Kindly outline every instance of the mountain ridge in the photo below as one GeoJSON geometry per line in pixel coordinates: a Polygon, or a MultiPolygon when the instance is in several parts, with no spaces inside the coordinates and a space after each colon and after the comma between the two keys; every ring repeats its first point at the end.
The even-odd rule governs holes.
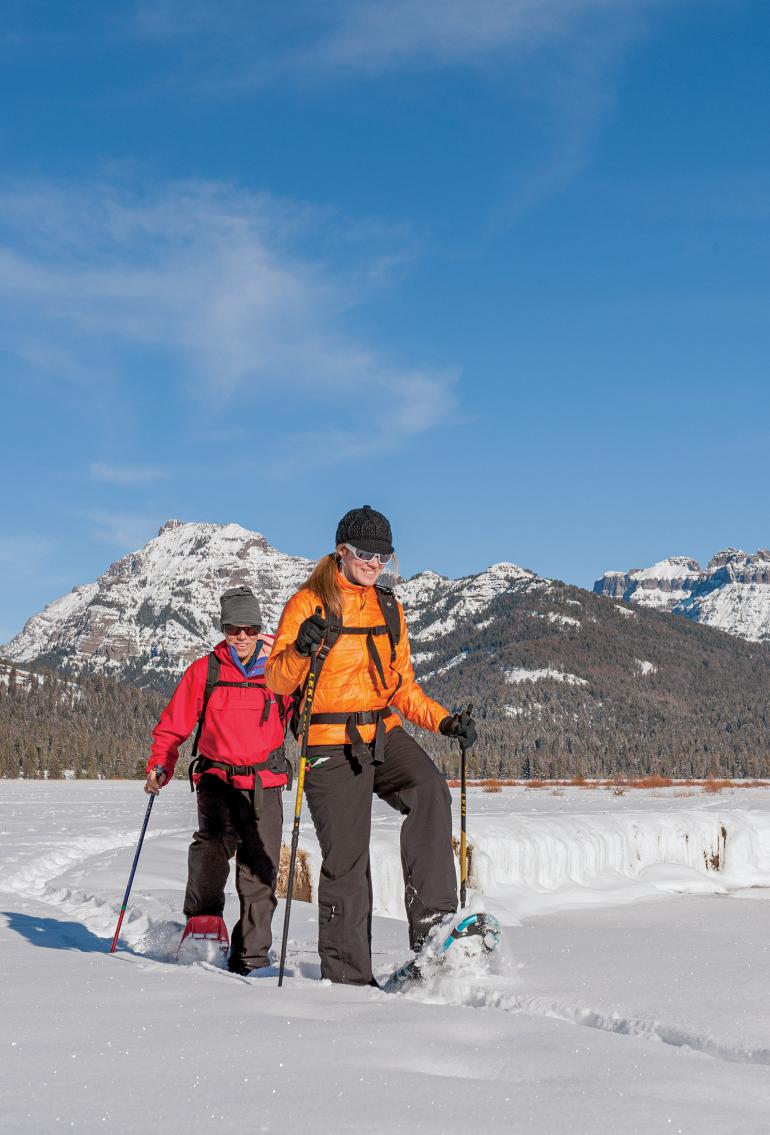
{"type": "MultiPolygon", "coordinates": [[[[663,773],[680,776],[765,776],[770,755],[770,644],[752,642],[659,608],[582,590],[511,563],[497,563],[478,573],[454,581],[429,570],[395,584],[407,614],[416,675],[428,693],[452,711],[472,701],[479,726],[479,741],[471,753],[471,770],[478,775],[533,777],[663,773]]],[[[82,585],[32,617],[11,644],[0,652],[17,664],[46,664],[68,675],[97,674],[169,695],[187,662],[205,653],[221,636],[216,623],[219,593],[236,582],[253,586],[263,606],[265,629],[273,630],[285,600],[305,581],[313,561],[280,553],[261,535],[238,526],[171,523],[143,548],[113,563],[94,583],[82,585]]],[[[421,741],[447,776],[457,773],[457,753],[444,738],[417,731],[421,741]]],[[[684,574],[697,571],[686,557],[669,564],[668,583],[679,588],[684,574]]],[[[738,552],[724,552],[712,572],[736,572],[738,552]]],[[[660,572],[648,576],[656,585],[664,578],[660,572]]],[[[764,571],[757,559],[751,570],[764,571]]]]}
{"type": "Polygon", "coordinates": [[[683,556],[671,556],[647,568],[606,572],[594,583],[594,593],[622,600],[631,604],[667,611],[755,642],[770,641],[770,549],[760,549],[753,553],[729,547],[716,553],[704,569],[696,560],[683,556]]]}

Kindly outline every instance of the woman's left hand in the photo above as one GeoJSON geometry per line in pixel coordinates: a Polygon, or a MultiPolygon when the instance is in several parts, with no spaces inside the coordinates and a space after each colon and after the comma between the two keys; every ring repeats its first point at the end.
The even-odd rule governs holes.
{"type": "Polygon", "coordinates": [[[443,735],[459,740],[462,748],[469,748],[477,741],[477,733],[474,721],[470,713],[467,711],[446,716],[439,725],[439,730],[443,735]]]}

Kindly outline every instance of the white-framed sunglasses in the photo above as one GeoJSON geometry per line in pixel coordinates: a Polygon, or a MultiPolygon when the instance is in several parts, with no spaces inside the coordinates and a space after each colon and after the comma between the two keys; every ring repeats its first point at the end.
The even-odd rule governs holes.
{"type": "Polygon", "coordinates": [[[346,542],[345,546],[356,558],[368,563],[376,559],[382,567],[386,565],[391,561],[392,553],[386,554],[366,551],[358,549],[346,542]]]}

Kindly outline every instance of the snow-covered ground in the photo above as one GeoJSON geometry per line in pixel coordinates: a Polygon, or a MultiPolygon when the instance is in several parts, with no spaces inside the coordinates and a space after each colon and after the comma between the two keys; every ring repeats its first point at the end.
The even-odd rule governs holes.
{"type": "MultiPolygon", "coordinates": [[[[287,983],[277,990],[274,970],[243,980],[208,964],[174,964],[194,800],[181,782],[170,785],[154,807],[118,955],[107,954],[146,803],[139,782],[5,782],[0,782],[0,924],[2,992],[0,1082],[4,1131],[163,1131],[171,1135],[210,1125],[223,1132],[452,1132],[469,1127],[486,1132],[588,1133],[679,1132],[767,1133],[770,1118],[770,789],[625,791],[572,788],[470,793],[469,830],[479,900],[504,923],[504,944],[486,971],[460,964],[408,996],[320,983],[314,906],[293,904],[287,983]]],[[[382,977],[407,956],[401,897],[397,815],[378,802],[372,831],[375,972],[382,977]]],[[[301,837],[316,876],[319,856],[308,822],[301,837]]],[[[238,906],[230,892],[226,914],[231,926],[238,906]]],[[[280,938],[282,904],[274,927],[280,938]]]]}

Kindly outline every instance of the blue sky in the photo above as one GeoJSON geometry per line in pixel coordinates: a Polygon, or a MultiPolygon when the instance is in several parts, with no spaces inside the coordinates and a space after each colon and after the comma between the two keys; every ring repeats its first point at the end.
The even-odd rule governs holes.
{"type": "Polygon", "coordinates": [[[4,505],[0,544],[0,643],[48,602],[148,540],[167,518],[242,523],[287,551],[315,557],[330,549],[338,516],[365,501],[389,514],[405,574],[428,568],[457,577],[504,558],[586,587],[605,569],[646,565],[670,553],[707,557],[728,544],[753,549],[770,544],[766,507],[770,337],[770,11],[765,0],[379,0],[53,2],[10,0],[0,34],[0,355],[4,505]]]}

